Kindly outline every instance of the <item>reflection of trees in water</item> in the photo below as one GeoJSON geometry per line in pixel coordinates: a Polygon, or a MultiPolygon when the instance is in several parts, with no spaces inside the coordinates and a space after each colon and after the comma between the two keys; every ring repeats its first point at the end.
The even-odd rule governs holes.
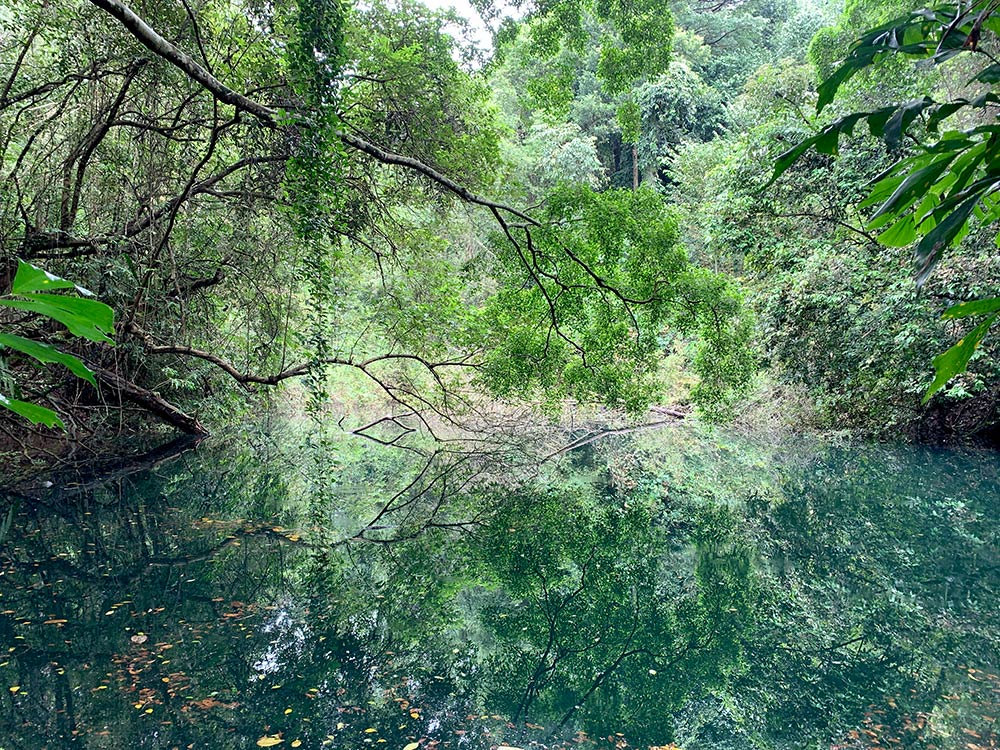
{"type": "Polygon", "coordinates": [[[779,746],[798,747],[806,736],[840,739],[846,748],[903,743],[908,747],[950,747],[981,736],[986,746],[997,737],[988,718],[997,709],[997,698],[968,680],[966,666],[995,667],[1000,660],[998,636],[997,512],[1000,508],[1000,486],[996,462],[992,455],[919,448],[861,447],[831,449],[788,462],[773,497],[748,504],[748,518],[755,526],[756,545],[777,593],[767,607],[769,625],[758,633],[747,660],[755,666],[742,684],[758,693],[767,732],[779,746]],[[955,694],[986,698],[980,709],[955,714],[955,694]]]}
{"type": "Polygon", "coordinates": [[[686,696],[720,683],[739,663],[739,637],[749,623],[748,605],[755,588],[745,551],[729,531],[715,526],[712,542],[663,533],[652,526],[648,507],[638,497],[636,505],[601,503],[576,491],[518,495],[505,504],[490,529],[477,539],[478,553],[502,592],[479,614],[492,639],[488,673],[496,676],[489,698],[517,720],[577,726],[594,735],[639,730],[631,739],[656,743],[671,737],[671,713],[686,696]]]}
{"type": "MultiPolygon", "coordinates": [[[[229,688],[246,680],[246,668],[224,641],[214,641],[215,649],[204,649],[204,634],[222,619],[230,602],[254,602],[270,582],[281,575],[280,539],[271,529],[240,523],[214,525],[200,519],[213,507],[265,505],[280,498],[280,481],[267,471],[242,472],[239,457],[230,456],[230,482],[209,474],[195,482],[186,480],[202,461],[186,456],[166,465],[158,454],[155,471],[140,474],[117,468],[105,485],[86,477],[63,490],[21,500],[17,521],[0,554],[3,575],[0,632],[7,662],[0,670],[0,681],[20,688],[0,710],[0,735],[14,747],[62,747],[81,734],[112,735],[111,746],[133,740],[136,747],[153,746],[147,728],[160,726],[160,707],[172,701],[181,707],[183,685],[202,679],[229,688]]],[[[183,729],[162,732],[184,738],[183,729]]]]}
{"type": "Polygon", "coordinates": [[[316,514],[293,467],[237,453],[203,449],[143,474],[116,473],[114,482],[23,501],[0,555],[4,573],[0,613],[0,680],[21,690],[0,698],[0,736],[14,738],[12,748],[67,744],[77,732],[83,747],[247,746],[269,733],[316,748],[330,735],[338,747],[417,741],[560,744],[580,729],[595,738],[624,731],[630,743],[664,744],[675,738],[686,748],[796,747],[835,740],[863,748],[867,731],[929,747],[947,730],[991,736],[983,720],[996,658],[996,491],[988,476],[965,481],[953,459],[950,485],[900,457],[856,452],[789,461],[780,479],[743,506],[726,507],[699,495],[704,484],[663,482],[637,465],[627,482],[608,483],[608,466],[621,461],[614,449],[591,451],[568,470],[516,488],[475,461],[448,455],[397,459],[340,451],[332,504],[316,514]],[[979,693],[956,681],[955,664],[982,669],[979,693]]]}

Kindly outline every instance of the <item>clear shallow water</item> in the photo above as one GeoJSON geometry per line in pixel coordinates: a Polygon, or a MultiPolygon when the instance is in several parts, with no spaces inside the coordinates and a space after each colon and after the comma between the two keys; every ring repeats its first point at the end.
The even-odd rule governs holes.
{"type": "Polygon", "coordinates": [[[313,446],[292,436],[242,438],[83,474],[52,476],[53,486],[9,492],[0,513],[0,748],[160,748],[347,747],[427,748],[680,746],[686,750],[734,748],[980,748],[1000,745],[1000,654],[1000,462],[996,453],[880,446],[767,445],[687,431],[666,431],[595,443],[537,471],[446,452],[430,459],[356,439],[313,446]]]}

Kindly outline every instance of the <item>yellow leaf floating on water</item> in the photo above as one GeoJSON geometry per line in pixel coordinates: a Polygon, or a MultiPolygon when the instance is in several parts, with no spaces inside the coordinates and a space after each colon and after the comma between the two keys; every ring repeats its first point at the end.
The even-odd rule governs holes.
{"type": "Polygon", "coordinates": [[[296,739],[290,743],[290,746],[294,748],[300,747],[302,745],[302,741],[300,739],[296,739]]]}
{"type": "Polygon", "coordinates": [[[287,708],[284,710],[284,714],[287,715],[292,713],[293,711],[293,709],[291,708],[287,708]]]}
{"type": "Polygon", "coordinates": [[[416,750],[419,746],[419,742],[411,742],[404,747],[403,750],[416,750]]]}
{"type": "Polygon", "coordinates": [[[374,728],[366,728],[364,731],[364,733],[374,733],[378,731],[374,728]]]}
{"type": "Polygon", "coordinates": [[[21,690],[20,686],[16,685],[8,688],[10,693],[15,694],[21,690]]]}
{"type": "Polygon", "coordinates": [[[277,734],[273,735],[266,735],[257,740],[256,744],[260,747],[272,747],[284,742],[280,735],[277,734]]]}

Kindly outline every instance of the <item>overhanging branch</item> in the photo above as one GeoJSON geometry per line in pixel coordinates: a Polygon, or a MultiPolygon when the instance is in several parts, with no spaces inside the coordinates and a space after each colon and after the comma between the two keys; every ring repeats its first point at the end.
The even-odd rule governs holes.
{"type": "MultiPolygon", "coordinates": [[[[179,69],[207,90],[217,99],[247,112],[267,127],[274,128],[279,127],[280,112],[231,89],[210,73],[196,61],[158,33],[126,5],[118,0],[91,0],[92,4],[106,11],[120,21],[133,36],[149,50],[179,69]]],[[[422,161],[408,156],[387,151],[358,136],[338,130],[337,135],[343,143],[374,158],[381,163],[399,166],[419,173],[470,203],[504,211],[536,227],[539,222],[520,210],[479,196],[422,161]]]]}
{"type": "Polygon", "coordinates": [[[159,34],[126,5],[118,0],[91,0],[92,4],[105,11],[121,22],[136,39],[152,52],[177,67],[192,79],[211,92],[218,100],[246,111],[270,127],[277,127],[278,112],[243,95],[226,86],[193,59],[159,34]]]}

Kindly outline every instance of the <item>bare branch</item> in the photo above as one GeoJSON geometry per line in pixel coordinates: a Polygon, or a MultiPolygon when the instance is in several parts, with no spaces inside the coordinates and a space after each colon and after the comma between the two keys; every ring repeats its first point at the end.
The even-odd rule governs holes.
{"type": "MultiPolygon", "coordinates": [[[[229,88],[206,70],[192,58],[160,35],[129,8],[118,0],[90,0],[93,4],[114,16],[148,49],[180,69],[210,92],[217,99],[247,112],[268,127],[277,128],[279,112],[229,88]]],[[[418,172],[470,203],[504,211],[532,225],[539,225],[539,222],[520,210],[479,196],[427,164],[415,158],[387,151],[358,136],[345,132],[337,132],[338,137],[346,144],[374,158],[381,163],[399,166],[418,172]]]]}
{"type": "Polygon", "coordinates": [[[171,63],[209,91],[220,101],[234,106],[251,114],[264,124],[273,128],[277,127],[278,112],[247,97],[224,85],[193,59],[159,34],[126,5],[118,0],[91,0],[92,4],[105,11],[120,21],[135,38],[153,53],[171,63]]]}

